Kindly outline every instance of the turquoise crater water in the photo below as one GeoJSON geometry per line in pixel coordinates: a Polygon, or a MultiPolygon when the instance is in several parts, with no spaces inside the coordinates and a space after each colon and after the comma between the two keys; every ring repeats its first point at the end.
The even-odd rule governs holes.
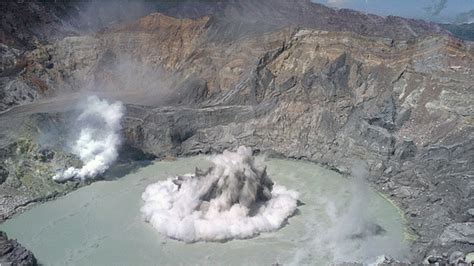
{"type": "Polygon", "coordinates": [[[374,191],[334,172],[311,163],[296,161],[273,159],[265,159],[270,178],[276,183],[299,192],[301,204],[294,216],[290,217],[284,227],[275,232],[263,233],[255,238],[223,242],[200,242],[189,244],[167,238],[153,229],[151,225],[145,222],[140,211],[143,204],[141,195],[147,186],[173,175],[194,172],[195,165],[204,168],[210,164],[204,155],[170,161],[160,161],[152,162],[124,175],[119,167],[109,172],[113,180],[96,182],[56,200],[39,205],[3,223],[0,228],[33,252],[42,264],[47,265],[230,265],[312,264],[351,262],[367,262],[381,255],[387,255],[400,259],[405,259],[408,244],[404,237],[403,219],[393,205],[374,191]],[[378,234],[360,235],[358,229],[366,222],[379,225],[385,231],[378,234]]]}

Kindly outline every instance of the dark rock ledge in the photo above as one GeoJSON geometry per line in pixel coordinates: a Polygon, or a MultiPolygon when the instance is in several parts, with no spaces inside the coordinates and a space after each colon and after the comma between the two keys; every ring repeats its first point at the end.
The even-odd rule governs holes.
{"type": "Polygon", "coordinates": [[[37,260],[31,251],[28,250],[19,244],[16,240],[12,239],[8,239],[7,235],[4,231],[0,231],[0,265],[38,265],[37,260]]]}

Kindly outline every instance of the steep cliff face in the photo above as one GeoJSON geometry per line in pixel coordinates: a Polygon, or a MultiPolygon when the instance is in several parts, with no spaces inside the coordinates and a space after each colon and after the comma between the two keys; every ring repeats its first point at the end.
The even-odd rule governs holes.
{"type": "MultiPolygon", "coordinates": [[[[404,209],[413,234],[417,237],[413,249],[418,260],[433,252],[461,250],[468,251],[473,241],[454,237],[447,241],[437,238],[449,231],[447,225],[458,222],[463,232],[472,232],[471,218],[467,213],[472,206],[473,134],[472,113],[473,99],[467,95],[472,89],[472,53],[469,46],[447,37],[430,37],[413,42],[399,42],[388,39],[369,38],[348,33],[334,33],[306,30],[286,31],[285,37],[267,36],[271,40],[282,40],[277,45],[257,56],[258,60],[245,62],[245,56],[231,55],[226,58],[238,57],[251,71],[230,78],[224,83],[219,80],[226,67],[212,67],[217,72],[205,84],[220,84],[221,93],[203,102],[224,105],[245,105],[232,108],[232,115],[225,113],[229,108],[217,107],[182,111],[178,109],[166,110],[137,107],[129,107],[126,133],[131,144],[159,156],[170,152],[175,155],[213,152],[241,145],[247,145],[257,150],[281,154],[288,157],[317,161],[347,173],[353,159],[362,159],[369,164],[373,181],[377,186],[395,199],[404,209]],[[222,84],[232,84],[228,90],[222,84]]],[[[273,41],[260,42],[261,47],[272,47],[273,41]]]]}
{"type": "MultiPolygon", "coordinates": [[[[31,115],[38,112],[57,113],[78,95],[68,93],[90,91],[123,100],[128,104],[124,133],[127,145],[160,157],[168,155],[177,156],[220,151],[246,144],[256,151],[321,163],[347,173],[353,160],[362,159],[370,166],[371,182],[381,191],[393,198],[405,212],[411,232],[416,238],[413,245],[414,260],[418,262],[429,255],[458,250],[468,252],[474,243],[471,210],[473,206],[473,110],[474,50],[472,44],[451,37],[432,24],[395,18],[381,18],[344,10],[337,11],[303,1],[274,1],[272,9],[249,0],[240,0],[212,6],[190,5],[186,10],[169,8],[165,10],[167,14],[185,14],[182,19],[154,13],[137,20],[89,35],[68,37],[43,45],[23,55],[7,45],[2,56],[4,84],[15,84],[17,94],[7,91],[6,95],[17,98],[3,103],[3,109],[42,97],[50,100],[14,108],[0,117],[4,120],[30,121],[26,125],[39,125],[45,120],[31,119],[31,115]],[[22,102],[21,94],[36,93],[22,102]]],[[[4,148],[9,145],[5,135],[0,142],[4,148]]],[[[13,125],[2,122],[2,128],[8,127],[11,132],[13,125]]],[[[14,176],[8,173],[6,181],[14,176]]],[[[13,163],[4,168],[12,169],[13,163]]]]}
{"type": "MultiPolygon", "coordinates": [[[[86,86],[97,85],[83,82],[91,72],[91,66],[103,52],[96,50],[107,49],[121,43],[116,52],[128,50],[136,64],[130,64],[130,57],[121,65],[122,71],[115,69],[111,70],[110,64],[116,64],[118,53],[105,53],[97,63],[96,68],[107,68],[100,74],[94,69],[98,80],[110,79],[111,72],[123,74],[129,70],[139,68],[138,72],[150,72],[150,68],[144,69],[140,58],[152,64],[152,68],[162,67],[161,60],[169,61],[163,66],[176,68],[186,63],[184,59],[190,56],[190,44],[203,41],[222,49],[222,44],[250,36],[257,36],[291,27],[301,27],[327,31],[345,31],[370,36],[385,37],[397,40],[406,40],[436,34],[448,34],[445,30],[436,25],[417,20],[410,20],[397,17],[382,17],[346,10],[336,10],[305,0],[282,0],[262,1],[254,0],[208,1],[140,2],[120,1],[116,5],[106,2],[90,0],[81,2],[61,1],[48,2],[36,1],[2,2],[0,6],[4,13],[0,21],[0,50],[0,94],[4,96],[0,100],[0,110],[5,110],[13,106],[49,97],[60,92],[78,90],[86,86]],[[145,17],[134,23],[129,21],[140,15],[148,14],[154,10],[176,17],[195,19],[181,21],[158,14],[145,17]],[[95,32],[100,29],[101,37],[77,38],[77,36],[95,32]],[[144,57],[136,58],[136,49],[144,53],[144,57]],[[121,23],[129,23],[129,26],[116,26],[121,23]],[[83,63],[89,66],[84,69],[79,69],[83,63]],[[204,31],[207,38],[201,38],[204,31]],[[74,78],[66,80],[70,75],[74,78]],[[112,33],[112,37],[106,38],[112,33]]],[[[237,72],[243,61],[229,61],[229,67],[237,72]]],[[[193,49],[193,56],[208,60],[201,50],[193,49]]],[[[160,73],[161,77],[147,83],[162,82],[167,73],[160,73]]],[[[263,48],[256,44],[247,48],[247,53],[256,48],[263,48]]],[[[215,56],[227,56],[225,50],[215,56]]],[[[180,80],[186,84],[200,82],[194,80],[185,82],[180,80]]],[[[125,82],[118,82],[115,87],[125,82]]],[[[140,84],[145,87],[149,84],[140,84]]]]}
{"type": "MultiPolygon", "coordinates": [[[[408,19],[393,16],[383,17],[359,12],[347,9],[332,9],[320,4],[313,3],[309,0],[274,0],[270,1],[248,0],[231,0],[227,1],[194,1],[185,5],[178,4],[157,10],[166,14],[177,17],[187,17],[196,18],[208,15],[218,18],[235,31],[242,30],[243,25],[252,25],[252,31],[260,31],[264,29],[280,29],[287,26],[300,26],[319,30],[338,31],[347,31],[372,36],[393,38],[398,40],[430,35],[434,33],[448,33],[437,25],[418,20],[408,19]]],[[[237,35],[233,31],[230,35],[237,35]]]]}

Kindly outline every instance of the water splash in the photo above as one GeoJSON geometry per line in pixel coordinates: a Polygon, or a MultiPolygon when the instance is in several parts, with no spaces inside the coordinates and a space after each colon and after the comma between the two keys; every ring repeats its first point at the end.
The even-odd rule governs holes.
{"type": "Polygon", "coordinates": [[[141,210],[145,218],[149,222],[161,233],[171,238],[188,242],[203,241],[223,241],[236,238],[248,238],[263,232],[276,230],[282,226],[286,219],[296,211],[298,193],[282,186],[274,185],[266,173],[266,168],[257,165],[250,149],[245,147],[239,147],[236,152],[226,151],[212,160],[215,165],[204,172],[196,168],[196,173],[167,179],[148,186],[142,196],[145,203],[141,210]]]}

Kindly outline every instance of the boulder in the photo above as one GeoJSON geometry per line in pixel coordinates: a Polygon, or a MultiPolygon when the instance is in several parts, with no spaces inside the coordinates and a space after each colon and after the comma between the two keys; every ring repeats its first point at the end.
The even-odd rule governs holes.
{"type": "Polygon", "coordinates": [[[474,243],[474,222],[467,222],[465,223],[455,223],[447,226],[441,235],[440,240],[444,246],[445,244],[456,242],[457,243],[461,243],[473,245],[474,243]]]}
{"type": "Polygon", "coordinates": [[[453,265],[457,265],[465,262],[465,257],[464,253],[463,253],[459,251],[452,252],[449,258],[449,263],[453,265]]]}
{"type": "Polygon", "coordinates": [[[32,266],[37,265],[37,261],[35,257],[32,252],[23,247],[15,240],[8,239],[7,234],[4,232],[0,231],[0,265],[6,264],[7,265],[19,265],[32,266]]]}

